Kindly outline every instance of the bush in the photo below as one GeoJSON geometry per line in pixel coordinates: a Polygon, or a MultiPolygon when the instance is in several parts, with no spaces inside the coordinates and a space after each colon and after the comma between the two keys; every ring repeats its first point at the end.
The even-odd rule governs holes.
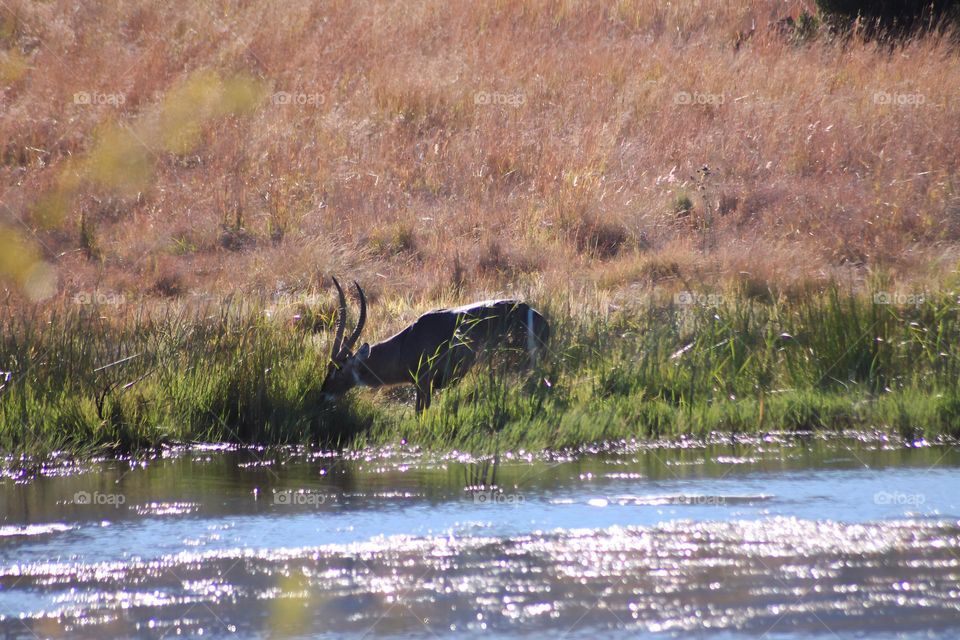
{"type": "Polygon", "coordinates": [[[960,24],[960,3],[956,0],[817,0],[818,8],[827,19],[838,26],[850,26],[856,18],[860,18],[868,35],[883,33],[905,34],[920,29],[951,23],[955,25],[960,24]]]}
{"type": "Polygon", "coordinates": [[[575,230],[576,249],[581,253],[604,259],[615,257],[629,240],[628,230],[619,223],[601,220],[592,216],[586,216],[580,220],[575,230]]]}
{"type": "Polygon", "coordinates": [[[416,247],[416,238],[413,226],[407,223],[399,222],[374,229],[368,240],[369,246],[373,253],[381,257],[392,257],[415,252],[416,247]]]}

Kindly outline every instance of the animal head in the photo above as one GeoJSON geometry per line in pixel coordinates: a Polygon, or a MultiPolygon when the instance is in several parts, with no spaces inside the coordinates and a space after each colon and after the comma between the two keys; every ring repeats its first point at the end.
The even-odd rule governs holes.
{"type": "Polygon", "coordinates": [[[370,351],[369,344],[364,343],[355,354],[352,349],[359,338],[366,322],[366,301],[364,292],[358,283],[354,282],[359,299],[360,309],[357,324],[350,336],[344,340],[347,310],[346,298],[338,281],[333,277],[333,282],[339,296],[339,306],[336,330],[325,379],[320,392],[328,399],[334,399],[342,395],[360,383],[360,370],[370,351]]]}

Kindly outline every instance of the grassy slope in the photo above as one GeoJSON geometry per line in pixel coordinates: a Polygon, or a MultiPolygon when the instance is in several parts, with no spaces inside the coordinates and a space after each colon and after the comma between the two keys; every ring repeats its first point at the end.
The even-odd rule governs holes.
{"type": "Polygon", "coordinates": [[[388,299],[401,293],[427,305],[455,285],[467,298],[540,285],[550,297],[598,287],[621,299],[654,287],[701,288],[743,281],[752,286],[799,292],[832,279],[861,282],[868,271],[888,273],[905,288],[956,282],[960,149],[960,59],[947,41],[922,37],[899,48],[819,37],[803,43],[775,28],[776,21],[810,6],[810,2],[530,0],[470,3],[444,0],[144,3],[122,0],[86,4],[9,0],[0,12],[0,229],[2,286],[37,297],[109,294],[134,302],[143,296],[303,293],[332,273],[349,274],[388,299]]]}

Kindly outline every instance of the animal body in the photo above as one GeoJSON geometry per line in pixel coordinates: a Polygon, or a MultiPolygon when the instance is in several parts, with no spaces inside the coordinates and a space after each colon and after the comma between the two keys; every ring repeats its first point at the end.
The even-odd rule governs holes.
{"type": "Polygon", "coordinates": [[[333,279],[339,298],[338,320],[326,376],[321,391],[329,399],[337,398],[356,386],[378,387],[387,385],[414,384],[416,391],[416,412],[420,413],[431,405],[432,392],[456,381],[466,374],[479,358],[500,347],[526,350],[532,361],[549,339],[549,324],[541,314],[524,302],[512,299],[484,301],[455,308],[430,311],[393,336],[373,345],[364,342],[354,353],[353,348],[363,331],[366,320],[366,299],[363,289],[355,281],[360,307],[357,325],[349,337],[344,340],[347,308],[346,298],[340,284],[333,279]]]}

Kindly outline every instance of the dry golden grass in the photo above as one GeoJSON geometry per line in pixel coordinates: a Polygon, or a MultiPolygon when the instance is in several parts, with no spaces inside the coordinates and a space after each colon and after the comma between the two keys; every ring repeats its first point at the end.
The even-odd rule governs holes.
{"type": "Polygon", "coordinates": [[[54,299],[96,290],[138,296],[192,296],[236,291],[259,295],[316,291],[331,272],[363,281],[373,297],[403,297],[413,303],[494,293],[599,290],[615,299],[659,287],[740,287],[801,293],[828,279],[861,284],[877,273],[912,286],[936,286],[956,272],[960,226],[960,57],[947,41],[928,36],[892,49],[823,37],[800,46],[774,28],[775,21],[806,8],[807,2],[600,0],[453,2],[446,0],[139,3],[128,0],[82,3],[7,0],[0,7],[0,280],[8,305],[23,296],[54,299]]]}

